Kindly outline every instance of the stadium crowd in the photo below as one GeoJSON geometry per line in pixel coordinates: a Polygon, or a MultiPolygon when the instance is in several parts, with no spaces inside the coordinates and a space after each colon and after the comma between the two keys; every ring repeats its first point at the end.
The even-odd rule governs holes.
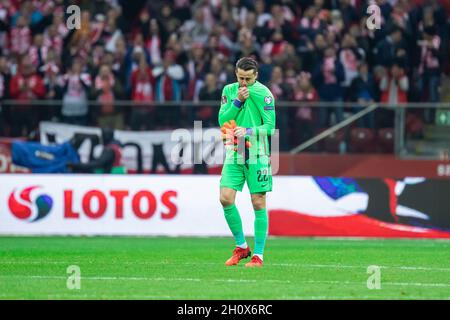
{"type": "MultiPolygon", "coordinates": [[[[156,107],[144,103],[123,107],[114,102],[124,100],[145,102],[210,101],[220,101],[222,86],[235,81],[234,64],[241,56],[254,56],[259,62],[259,80],[270,88],[277,100],[303,102],[299,108],[290,108],[278,113],[278,125],[305,139],[315,131],[342,120],[346,109],[342,107],[316,109],[308,107],[307,102],[354,102],[362,105],[373,101],[394,104],[408,102],[441,102],[440,86],[444,73],[449,74],[449,1],[429,0],[374,0],[381,10],[381,29],[370,30],[367,26],[367,6],[374,1],[358,0],[213,0],[133,1],[109,0],[75,1],[53,0],[0,0],[0,100],[21,100],[21,105],[2,105],[0,113],[0,136],[27,136],[37,125],[38,121],[49,120],[119,129],[144,130],[190,125],[193,119],[204,120],[204,125],[217,126],[217,107],[186,108],[156,107]],[[64,9],[73,3],[81,7],[81,29],[68,30],[66,21],[69,16],[64,9]],[[47,100],[62,101],[56,105],[30,107],[26,101],[47,100]],[[95,107],[88,103],[93,100],[97,102],[95,107]]],[[[392,127],[393,115],[387,112],[364,117],[358,125],[370,128],[392,127]]],[[[417,118],[425,122],[433,122],[433,112],[421,112],[417,118]]]]}

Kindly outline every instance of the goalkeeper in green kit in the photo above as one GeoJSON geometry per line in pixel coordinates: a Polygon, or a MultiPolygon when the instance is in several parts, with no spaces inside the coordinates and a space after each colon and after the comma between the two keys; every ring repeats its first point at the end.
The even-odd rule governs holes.
{"type": "Polygon", "coordinates": [[[222,133],[226,129],[233,142],[240,140],[244,144],[243,148],[236,147],[232,148],[227,148],[225,161],[220,182],[220,201],[223,207],[225,218],[236,242],[236,247],[231,258],[226,261],[227,266],[237,265],[240,260],[247,258],[252,254],[245,239],[240,214],[235,205],[235,199],[237,191],[242,191],[245,182],[247,182],[255,215],[254,227],[255,241],[254,253],[251,259],[245,266],[250,267],[263,266],[263,255],[268,229],[268,217],[266,207],[266,192],[272,191],[272,174],[270,162],[270,156],[269,137],[275,133],[275,103],[273,95],[268,88],[256,80],[258,75],[258,65],[256,61],[250,58],[244,57],[237,62],[235,71],[238,82],[225,86],[222,93],[221,106],[219,113],[219,123],[222,128],[222,133]],[[230,129],[229,122],[237,124],[230,129]]]}

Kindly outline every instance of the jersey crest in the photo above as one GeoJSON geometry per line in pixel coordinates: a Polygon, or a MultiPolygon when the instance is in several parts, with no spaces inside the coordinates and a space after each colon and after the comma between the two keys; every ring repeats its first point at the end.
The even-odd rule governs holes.
{"type": "Polygon", "coordinates": [[[267,104],[271,104],[273,102],[273,98],[271,96],[267,96],[264,98],[264,102],[267,104]]]}

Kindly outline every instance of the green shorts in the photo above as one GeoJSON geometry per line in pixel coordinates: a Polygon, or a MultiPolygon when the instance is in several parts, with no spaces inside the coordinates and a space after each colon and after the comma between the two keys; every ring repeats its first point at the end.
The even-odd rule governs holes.
{"type": "Polygon", "coordinates": [[[225,163],[222,169],[222,173],[220,183],[220,187],[227,187],[241,192],[246,181],[251,194],[256,193],[268,192],[272,191],[272,171],[269,156],[261,156],[253,161],[247,160],[247,164],[229,163],[225,163]]]}

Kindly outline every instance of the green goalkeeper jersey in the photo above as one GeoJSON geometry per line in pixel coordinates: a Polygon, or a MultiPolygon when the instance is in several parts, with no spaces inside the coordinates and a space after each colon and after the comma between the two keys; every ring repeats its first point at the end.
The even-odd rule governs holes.
{"type": "MultiPolygon", "coordinates": [[[[249,93],[249,97],[245,102],[241,104],[237,101],[239,85],[238,82],[231,84],[225,86],[222,92],[221,105],[219,113],[219,125],[223,126],[226,121],[235,120],[237,126],[247,128],[247,134],[252,147],[249,152],[250,156],[255,155],[270,155],[270,149],[268,141],[268,137],[274,134],[276,118],[275,111],[275,100],[273,95],[267,87],[256,80],[254,84],[247,86],[249,93]]],[[[230,149],[227,153],[227,157],[236,156],[236,152],[230,149]]]]}

